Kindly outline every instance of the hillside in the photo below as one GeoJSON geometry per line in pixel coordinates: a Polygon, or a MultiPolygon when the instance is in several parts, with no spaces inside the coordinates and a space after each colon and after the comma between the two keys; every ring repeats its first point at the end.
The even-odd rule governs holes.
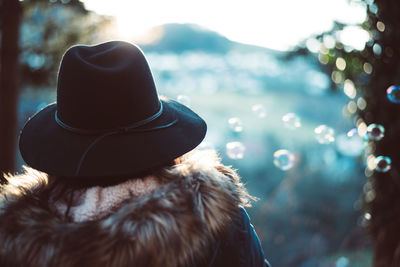
{"type": "Polygon", "coordinates": [[[152,28],[146,33],[142,37],[139,41],[139,44],[145,52],[158,52],[163,53],[167,52],[176,53],[180,53],[190,51],[200,51],[212,53],[224,54],[233,51],[250,52],[248,51],[265,52],[270,54],[279,55],[283,53],[281,52],[257,46],[244,44],[232,41],[220,34],[216,32],[195,24],[185,24],[171,23],[158,26],[152,28]]]}

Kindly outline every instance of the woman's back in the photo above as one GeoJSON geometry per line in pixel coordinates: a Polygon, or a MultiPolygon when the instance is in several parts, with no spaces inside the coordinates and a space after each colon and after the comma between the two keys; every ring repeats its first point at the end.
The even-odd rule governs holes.
{"type": "Polygon", "coordinates": [[[27,169],[25,174],[8,178],[8,185],[1,186],[0,215],[0,266],[48,267],[103,266],[145,266],[162,267],[207,266],[265,266],[262,249],[245,213],[241,207],[247,205],[249,197],[235,172],[220,163],[216,155],[197,152],[188,153],[200,144],[205,136],[207,128],[205,121],[193,111],[184,105],[164,97],[159,97],[148,63],[140,48],[127,42],[113,41],[93,46],[74,46],[64,54],[58,74],[57,101],[44,108],[27,121],[20,135],[20,152],[26,163],[34,169],[27,169]]]}
{"type": "Polygon", "coordinates": [[[25,175],[9,178],[10,184],[1,189],[4,196],[1,201],[0,228],[0,266],[167,266],[265,266],[263,253],[256,235],[242,206],[248,204],[248,196],[234,171],[222,165],[213,152],[195,152],[180,164],[165,170],[162,177],[149,176],[132,183],[126,182],[118,185],[77,190],[72,196],[79,200],[73,201],[68,213],[60,201],[54,201],[48,189],[47,175],[28,169],[25,175]],[[122,190],[130,187],[132,194],[125,194],[122,190]],[[107,212],[101,207],[111,207],[107,212]],[[101,196],[102,192],[106,192],[108,197],[101,196]]]}

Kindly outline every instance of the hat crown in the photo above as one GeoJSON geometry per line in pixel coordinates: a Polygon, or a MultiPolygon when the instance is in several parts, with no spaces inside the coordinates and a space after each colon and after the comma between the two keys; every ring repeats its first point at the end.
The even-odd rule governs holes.
{"type": "Polygon", "coordinates": [[[156,89],[149,65],[142,51],[136,46],[129,43],[118,41],[113,41],[94,46],[75,46],[69,49],[63,57],[59,71],[57,89],[57,116],[64,123],[75,128],[94,130],[111,129],[129,125],[147,118],[155,114],[160,108],[156,89]]]}

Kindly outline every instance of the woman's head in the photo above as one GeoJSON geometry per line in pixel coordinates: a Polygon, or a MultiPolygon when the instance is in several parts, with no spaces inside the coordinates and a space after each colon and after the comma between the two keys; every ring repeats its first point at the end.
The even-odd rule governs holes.
{"type": "Polygon", "coordinates": [[[69,49],[65,54],[61,63],[58,79],[57,94],[57,102],[46,107],[27,122],[20,136],[20,151],[26,163],[32,167],[58,177],[64,177],[75,181],[90,180],[99,182],[109,179],[116,180],[135,175],[169,164],[180,156],[196,147],[203,140],[206,130],[206,124],[199,116],[187,107],[172,100],[158,96],[150,69],[143,53],[137,46],[124,42],[114,41],[92,46],[76,46],[69,49]]]}

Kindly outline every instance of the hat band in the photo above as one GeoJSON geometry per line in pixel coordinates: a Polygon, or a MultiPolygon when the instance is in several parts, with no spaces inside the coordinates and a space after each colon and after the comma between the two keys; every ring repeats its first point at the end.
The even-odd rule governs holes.
{"type": "MultiPolygon", "coordinates": [[[[60,126],[64,129],[74,133],[86,135],[94,135],[107,133],[112,132],[129,132],[133,131],[137,128],[153,121],[159,117],[162,114],[163,110],[163,106],[161,101],[159,101],[160,107],[158,111],[154,114],[151,116],[139,121],[127,126],[123,127],[114,128],[108,129],[102,129],[98,130],[88,129],[76,128],[69,125],[60,120],[58,116],[58,112],[56,109],[55,116],[55,120],[59,126],[60,126]]],[[[149,131],[158,129],[168,127],[175,123],[176,121],[173,122],[168,124],[164,126],[157,126],[152,128],[140,130],[138,131],[149,131]]]]}
{"type": "Polygon", "coordinates": [[[150,131],[157,130],[169,127],[175,124],[178,120],[177,118],[169,123],[148,128],[142,129],[136,129],[139,127],[149,123],[156,119],[162,114],[163,108],[162,102],[160,100],[160,109],[153,115],[147,118],[125,127],[121,127],[112,129],[100,130],[90,130],[78,128],[73,127],[61,121],[57,115],[57,110],[55,113],[55,119],[58,125],[64,129],[74,133],[88,135],[102,134],[97,137],[90,143],[82,154],[80,158],[79,162],[76,168],[75,175],[79,175],[81,167],[88,153],[99,141],[108,136],[121,133],[134,132],[145,132],[150,131]]]}

